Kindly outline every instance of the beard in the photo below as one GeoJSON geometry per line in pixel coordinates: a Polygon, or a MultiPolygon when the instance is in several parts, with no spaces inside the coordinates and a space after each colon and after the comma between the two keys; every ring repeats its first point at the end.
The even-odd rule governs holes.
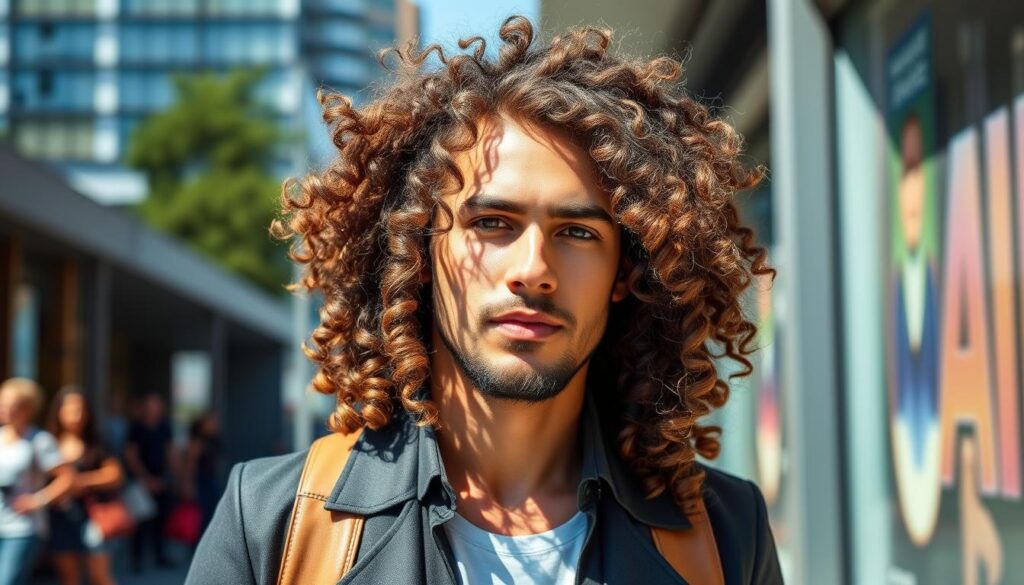
{"type": "MultiPolygon", "coordinates": [[[[503,368],[487,363],[479,354],[466,351],[456,345],[445,332],[443,327],[438,327],[439,335],[460,369],[474,385],[480,393],[488,397],[516,402],[533,403],[541,402],[555,397],[567,386],[569,382],[591,358],[593,350],[583,359],[578,361],[571,354],[565,353],[553,364],[534,368],[524,371],[510,372],[503,368]]],[[[516,341],[508,345],[509,350],[521,353],[531,351],[537,347],[538,343],[529,341],[516,341]]]]}

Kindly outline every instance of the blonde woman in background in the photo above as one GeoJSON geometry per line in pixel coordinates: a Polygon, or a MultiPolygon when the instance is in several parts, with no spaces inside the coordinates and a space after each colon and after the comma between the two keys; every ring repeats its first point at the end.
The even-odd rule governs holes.
{"type": "Polygon", "coordinates": [[[12,378],[0,384],[0,448],[0,585],[21,585],[27,583],[46,528],[43,512],[48,505],[65,494],[72,487],[73,471],[70,466],[64,463],[53,436],[32,424],[43,402],[42,392],[35,382],[22,378],[12,378]]]}

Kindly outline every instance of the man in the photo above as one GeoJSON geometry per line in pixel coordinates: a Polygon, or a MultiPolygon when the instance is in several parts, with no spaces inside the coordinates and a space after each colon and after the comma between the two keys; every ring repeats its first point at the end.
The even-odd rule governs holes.
{"type": "MultiPolygon", "coordinates": [[[[742,314],[739,296],[755,274],[771,274],[747,227],[740,225],[732,197],[761,177],[739,165],[739,137],[673,84],[681,71],[673,60],[635,61],[611,55],[607,30],[576,30],[535,49],[531,23],[515,16],[502,25],[499,59],[488,61],[478,38],[472,55],[445,57],[441,68],[416,70],[429,53],[400,53],[399,80],[368,106],[354,110],[347,99],[330,96],[322,101],[341,156],[284,201],[287,226],[276,225],[276,235],[298,239],[291,256],[307,267],[300,285],[323,293],[324,303],[308,354],[320,366],[313,386],[338,398],[331,424],[338,433],[361,433],[320,509],[363,519],[360,539],[344,581],[355,583],[681,583],[669,549],[653,535],[662,529],[685,538],[704,508],[715,537],[706,557],[686,562],[719,566],[724,583],[779,583],[781,576],[763,499],[755,485],[696,464],[695,455],[715,456],[718,430],[696,422],[727,400],[728,386],[717,374],[713,357],[722,354],[744,363],[756,328],[742,314]]],[[[309,547],[281,552],[298,518],[289,521],[306,455],[302,453],[237,465],[209,530],[199,545],[187,583],[275,583],[283,563],[312,565],[345,552],[311,538],[309,547]]]]}
{"type": "Polygon", "coordinates": [[[174,464],[172,432],[163,397],[154,391],[145,395],[140,401],[137,419],[130,425],[124,451],[124,460],[135,481],[139,482],[155,501],[157,512],[153,518],[140,523],[132,538],[132,570],[137,573],[141,571],[145,542],[149,541],[157,566],[166,567],[174,566],[167,553],[164,535],[164,527],[171,505],[170,479],[173,473],[172,465],[174,464]]]}

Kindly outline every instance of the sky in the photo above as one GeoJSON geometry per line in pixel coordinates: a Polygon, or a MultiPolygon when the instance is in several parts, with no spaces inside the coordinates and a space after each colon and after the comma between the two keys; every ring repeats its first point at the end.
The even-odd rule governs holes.
{"type": "Polygon", "coordinates": [[[455,47],[458,39],[465,36],[480,35],[487,39],[489,50],[498,44],[497,32],[500,25],[509,15],[520,14],[528,17],[536,26],[540,9],[539,0],[415,0],[420,7],[421,17],[421,32],[422,46],[439,41],[445,48],[455,47]]]}

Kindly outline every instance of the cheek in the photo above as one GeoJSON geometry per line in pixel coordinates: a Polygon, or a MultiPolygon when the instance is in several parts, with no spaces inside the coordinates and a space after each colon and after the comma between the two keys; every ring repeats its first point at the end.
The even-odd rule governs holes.
{"type": "Polygon", "coordinates": [[[586,258],[577,258],[572,262],[567,262],[559,278],[564,301],[571,304],[566,307],[578,318],[580,331],[586,332],[603,325],[607,318],[610,306],[612,292],[618,268],[617,264],[612,264],[608,258],[591,256],[586,258]]]}
{"type": "Polygon", "coordinates": [[[474,281],[478,276],[479,271],[473,268],[474,262],[467,257],[465,247],[449,233],[436,239],[432,245],[430,251],[432,275],[431,287],[435,313],[438,321],[446,325],[446,330],[456,326],[465,326],[471,305],[469,299],[474,288],[474,281]]]}
{"type": "Polygon", "coordinates": [[[491,276],[498,273],[494,268],[500,260],[500,251],[496,247],[485,244],[471,237],[467,233],[454,230],[437,239],[431,249],[432,268],[438,283],[437,288],[439,292],[457,303],[467,301],[481,288],[495,285],[496,280],[491,276]]]}
{"type": "Polygon", "coordinates": [[[573,291],[573,297],[581,296],[602,303],[606,302],[615,281],[618,269],[618,256],[591,254],[569,255],[562,261],[559,273],[560,286],[573,291]]]}

